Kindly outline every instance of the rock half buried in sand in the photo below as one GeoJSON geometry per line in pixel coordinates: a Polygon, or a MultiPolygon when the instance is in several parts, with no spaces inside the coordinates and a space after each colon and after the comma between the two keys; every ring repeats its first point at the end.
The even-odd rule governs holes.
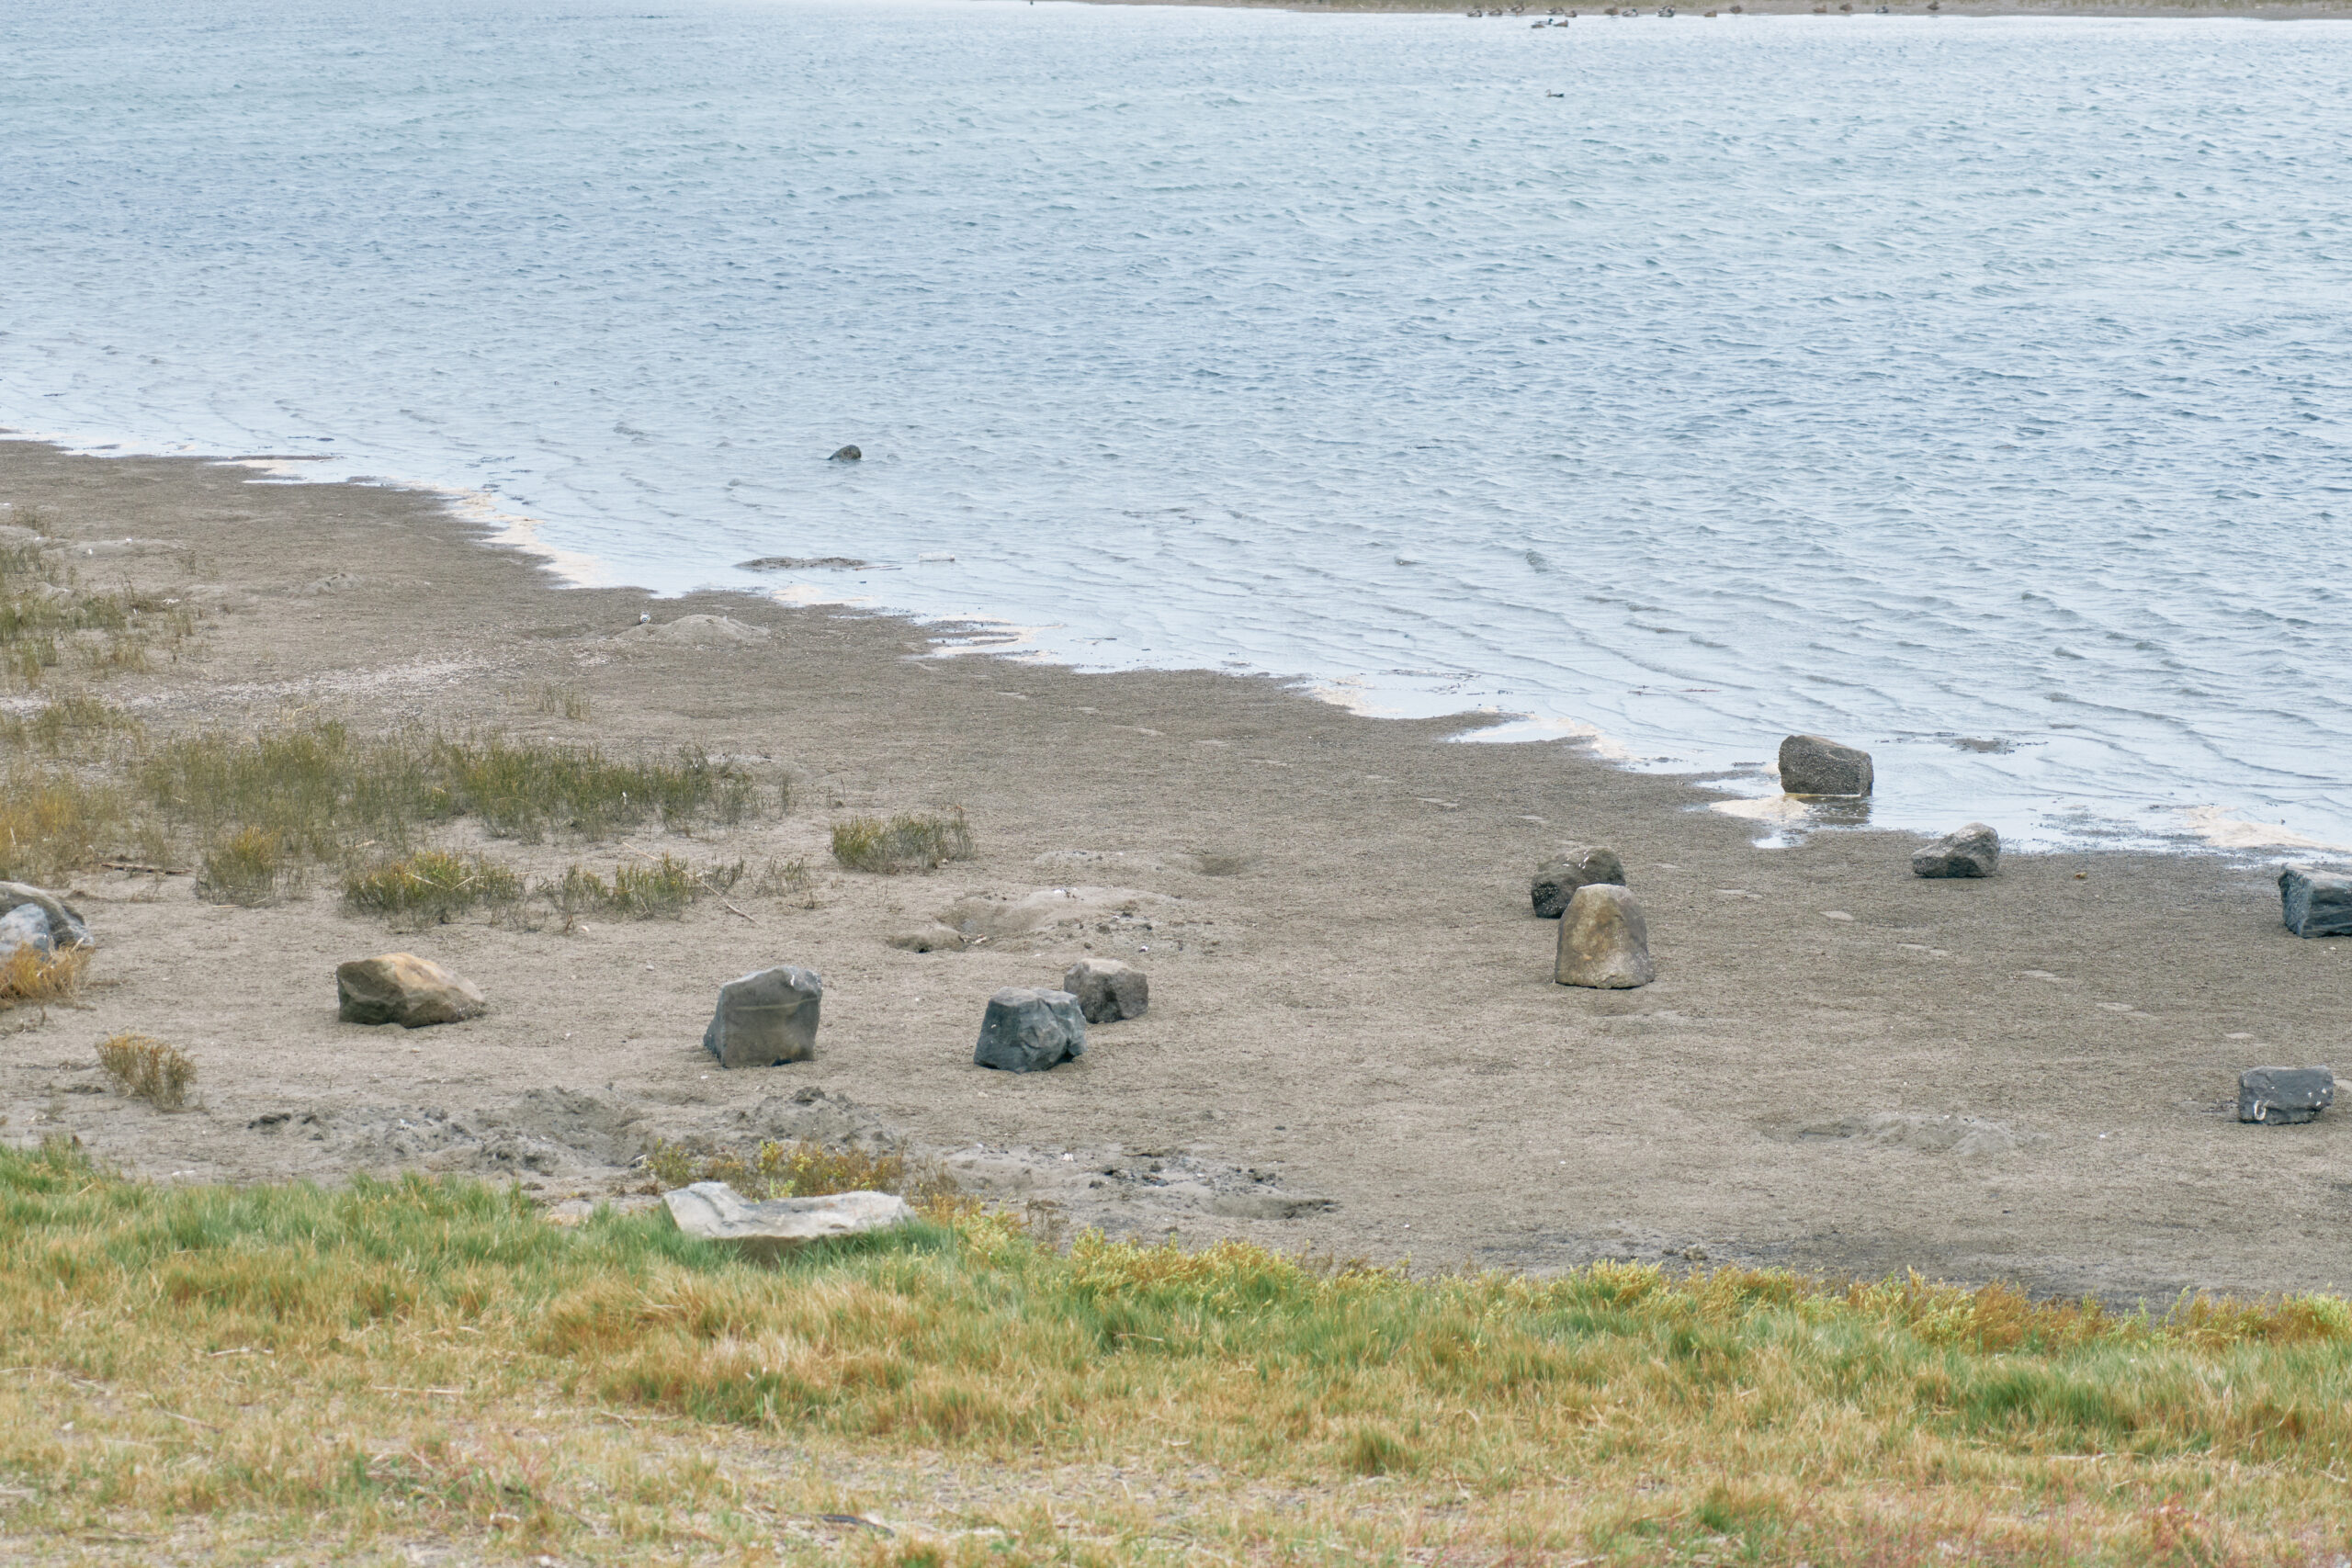
{"type": "Polygon", "coordinates": [[[69,948],[96,946],[80,913],[49,892],[35,886],[13,881],[0,881],[0,908],[15,909],[28,903],[39,908],[46,918],[48,933],[54,946],[69,948]]]}
{"type": "Polygon", "coordinates": [[[2309,938],[2352,935],[2352,877],[2289,867],[2278,876],[2284,925],[2295,935],[2309,938]]]}
{"type": "Polygon", "coordinates": [[[482,1015],[487,1002],[479,987],[435,963],[410,953],[397,953],[340,964],[336,971],[341,1020],[366,1025],[397,1023],[409,1029],[458,1021],[482,1015]]]}
{"type": "Polygon", "coordinates": [[[813,1242],[867,1233],[911,1222],[916,1216],[901,1197],[875,1191],[854,1191],[816,1197],[750,1201],[724,1183],[704,1182],[663,1193],[663,1201],[679,1230],[688,1235],[726,1244],[752,1256],[769,1255],[813,1242]]]}
{"type": "Polygon", "coordinates": [[[856,445],[846,445],[831,455],[830,461],[862,461],[863,452],[856,445]]]}
{"type": "Polygon", "coordinates": [[[1530,888],[1534,913],[1541,919],[1559,919],[1578,887],[1596,884],[1624,885],[1625,878],[1622,862],[1613,850],[1598,846],[1565,845],[1540,863],[1530,888]]]}
{"type": "Polygon", "coordinates": [[[1143,1016],[1148,1006],[1148,983],[1145,973],[1122,962],[1090,958],[1069,965],[1064,976],[1063,990],[1076,997],[1083,1019],[1091,1024],[1117,1021],[1143,1016]]]}
{"type": "Polygon", "coordinates": [[[1576,891],[1563,915],[1557,945],[1555,979],[1559,984],[1597,988],[1631,988],[1644,986],[1655,979],[1655,969],[1648,952],[1645,918],[1627,888],[1618,885],[1590,884],[1576,891]]]}
{"type": "Polygon", "coordinates": [[[1996,874],[2000,851],[1997,830],[1984,823],[1970,823],[1914,852],[1910,863],[1915,874],[1923,878],[1983,878],[1996,874]]]}
{"type": "Polygon", "coordinates": [[[2257,1067],[2241,1073],[2238,1100],[2238,1117],[2241,1122],[2282,1124],[2312,1122],[2332,1103],[2335,1084],[2332,1071],[2324,1067],[2301,1068],[2257,1067]]]}
{"type": "Polygon", "coordinates": [[[1010,987],[996,992],[988,1004],[974,1056],[976,1065],[1021,1073],[1046,1070],[1084,1054],[1085,1021],[1076,997],[1067,991],[1010,987]]]}
{"type": "Polygon", "coordinates": [[[1781,788],[1785,794],[1840,796],[1870,795],[1874,779],[1871,760],[1868,752],[1815,735],[1794,735],[1782,739],[1778,758],[1781,788]]]}
{"type": "Polygon", "coordinates": [[[702,1042],[723,1068],[766,1066],[814,1058],[823,986],[817,973],[793,965],[782,965],[741,976],[721,986],[714,1014],[702,1042]]]}

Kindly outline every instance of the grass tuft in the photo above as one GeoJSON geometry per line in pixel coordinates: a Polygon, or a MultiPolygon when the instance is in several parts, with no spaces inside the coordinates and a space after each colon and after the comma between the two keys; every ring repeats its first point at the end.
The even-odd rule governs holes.
{"type": "Polygon", "coordinates": [[[721,1181],[753,1201],[859,1191],[893,1192],[925,1209],[956,1210],[961,1189],[942,1167],[910,1160],[900,1151],[834,1150],[813,1141],[763,1142],[752,1151],[697,1152],[680,1145],[656,1140],[645,1159],[646,1169],[664,1190],[704,1181],[721,1181]]]}
{"type": "Polygon", "coordinates": [[[77,996],[92,955],[87,947],[63,949],[45,957],[31,944],[23,944],[0,964],[0,1007],[71,1001],[77,996]]]}
{"type": "Polygon", "coordinates": [[[268,829],[250,828],[226,834],[203,852],[196,886],[197,895],[210,901],[253,907],[263,906],[300,886],[301,866],[279,832],[268,829]]]}
{"type": "Polygon", "coordinates": [[[973,837],[961,807],[945,813],[910,813],[889,818],[857,817],[832,825],[831,852],[837,862],[850,869],[884,874],[935,869],[951,862],[973,859],[976,852],[973,837]]]}
{"type": "Polygon", "coordinates": [[[706,896],[724,897],[744,874],[744,862],[697,868],[687,861],[664,853],[657,860],[625,863],[616,867],[609,883],[592,870],[575,863],[568,867],[561,881],[542,889],[543,896],[568,924],[582,914],[598,913],[629,919],[677,918],[692,901],[706,896]]]}
{"type": "Polygon", "coordinates": [[[97,1049],[98,1064],[121,1094],[145,1100],[162,1110],[176,1110],[183,1106],[187,1087],[196,1077],[196,1065],[183,1051],[162,1041],[136,1033],[119,1033],[102,1043],[97,1049]]]}
{"type": "Polygon", "coordinates": [[[355,910],[424,924],[445,923],[457,915],[483,905],[497,908],[514,905],[525,895],[523,878],[512,869],[481,853],[469,855],[429,849],[349,873],[344,882],[344,898],[355,910]]]}
{"type": "Polygon", "coordinates": [[[797,857],[788,861],[770,860],[752,884],[750,890],[753,896],[784,898],[803,908],[813,909],[818,907],[815,881],[804,859],[797,857]]]}

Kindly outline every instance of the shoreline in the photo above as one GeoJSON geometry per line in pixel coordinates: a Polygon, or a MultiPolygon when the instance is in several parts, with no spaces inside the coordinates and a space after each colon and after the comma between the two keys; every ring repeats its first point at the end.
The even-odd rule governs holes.
{"type": "Polygon", "coordinates": [[[213,459],[84,457],[0,440],[0,499],[33,505],[92,572],[187,589],[208,611],[182,663],[94,685],[160,733],[321,719],[591,741],[617,755],[695,744],[797,785],[791,813],[738,829],[526,847],[462,829],[458,842],[538,868],[667,852],[726,860],[800,856],[819,876],[817,910],[775,900],[554,935],[464,920],[415,933],[344,911],[328,879],[271,908],[205,904],[184,877],[91,870],[80,881],[102,943],[89,1010],[8,1019],[0,1093],[12,1140],[62,1130],[140,1173],[229,1181],[418,1168],[517,1177],[547,1201],[633,1186],[624,1154],[646,1137],[897,1135],[951,1162],[974,1191],[1129,1235],[1238,1236],[1349,1256],[1548,1271],[1603,1258],[2016,1280],[2040,1292],[2162,1300],[2182,1289],[2313,1290],[2352,1279],[2352,1248],[2326,1230],[2339,1127],[2244,1128],[2227,1116],[2238,1066],[2324,1060],[2342,984],[2335,945],[2289,937],[2263,869],[2201,856],[2086,852],[2017,857],[1983,885],[1920,883],[1906,869],[1911,835],[1851,829],[1768,852],[1682,779],[1624,772],[1562,742],[1456,746],[1462,720],[1366,719],[1276,682],[1198,671],[1105,674],[935,652],[954,629],[716,592],[661,601],[629,589],[564,588],[432,497],[355,484],[270,484],[213,459]],[[1568,839],[1613,844],[1648,915],[1659,981],[1634,992],[1579,992],[1550,983],[1552,932],[1525,902],[1533,860],[1568,839]],[[980,1005],[998,986],[1046,984],[1088,951],[1149,968],[1152,1012],[1096,1032],[1082,1062],[1013,1079],[969,1065],[980,1005]],[[829,988],[818,1062],[759,1073],[716,1074],[697,1044],[718,981],[782,961],[819,968],[829,988]],[[450,964],[491,994],[487,1018],[390,1038],[334,1021],[333,963],[404,946],[450,964]],[[923,875],[843,873],[824,855],[831,819],[954,804],[968,812],[980,857],[923,875]],[[170,1116],[91,1092],[90,1043],[120,1029],[174,1038],[200,1062],[200,1109],[170,1116]],[[911,953],[891,940],[951,916],[987,926],[991,941],[967,952],[911,953]],[[2245,1232],[2248,1213],[2312,1222],[2291,1258],[2245,1232]],[[582,694],[583,721],[543,713],[530,694],[558,682],[582,694]]]}

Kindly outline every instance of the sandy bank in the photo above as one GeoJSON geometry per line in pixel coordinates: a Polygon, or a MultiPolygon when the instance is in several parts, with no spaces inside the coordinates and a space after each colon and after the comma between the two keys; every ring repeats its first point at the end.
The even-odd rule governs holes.
{"type": "Polygon", "coordinates": [[[199,902],[187,877],[89,871],[79,883],[104,944],[88,1010],[9,1014],[0,1043],[0,1136],[67,1131],[141,1172],[239,1179],[421,1167],[514,1175],[549,1198],[621,1187],[645,1137],[889,1134],[956,1157],[976,1186],[1112,1228],[1543,1269],[1614,1256],[2016,1279],[2043,1290],[2164,1295],[2188,1284],[2255,1290],[2352,1283],[2352,1243],[2332,1225],[2352,1121],[2248,1129],[2228,1113],[2238,1066],[2333,1056],[2350,946],[2289,937],[2262,862],[2086,855],[2017,859],[1987,884],[1917,881],[1904,837],[1855,830],[1768,852],[1677,782],[1619,773],[1561,745],[1452,745],[1450,725],[1368,721],[1267,682],[1201,673],[1093,675],[934,651],[916,626],[722,595],[650,604],[633,591],[562,591],[414,495],[369,488],[256,483],[249,470],[190,460],[93,459],[0,441],[0,499],[40,508],[47,533],[83,541],[85,572],[190,589],[214,609],[182,662],[101,686],[155,728],[266,726],[300,715],[581,738],[623,752],[694,742],[796,784],[795,809],[702,840],[485,846],[536,871],[670,851],[702,861],[803,857],[819,871],[816,909],[777,897],[698,904],[683,921],[595,921],[570,935],[462,922],[412,935],[343,911],[330,886],[261,910],[199,902]],[[1553,926],[1532,918],[1524,881],[1539,851],[1568,838],[1614,844],[1647,911],[1662,978],[1635,992],[1583,993],[1549,983],[1553,926]],[[1048,983],[1089,950],[1149,968],[1151,1014],[1099,1032],[1081,1064],[1022,1079],[969,1064],[983,1000],[999,986],[1048,983]],[[718,981],[779,961],[816,967],[827,982],[822,1060],[763,1072],[718,1073],[697,1044],[718,981]],[[449,963],[488,990],[488,1018],[411,1033],[338,1024],[331,970],[340,958],[405,947],[449,963]],[[923,876],[853,875],[825,860],[827,824],[842,813],[953,804],[968,811],[980,858],[923,876]],[[168,1116],[101,1091],[91,1049],[120,1029],[173,1039],[200,1062],[199,1109],[168,1116]],[[971,952],[913,953],[888,940],[947,914],[994,933],[971,952]],[[725,641],[636,631],[646,609],[658,624],[717,614],[764,633],[725,641]],[[586,696],[585,720],[542,711],[550,682],[586,696]]]}

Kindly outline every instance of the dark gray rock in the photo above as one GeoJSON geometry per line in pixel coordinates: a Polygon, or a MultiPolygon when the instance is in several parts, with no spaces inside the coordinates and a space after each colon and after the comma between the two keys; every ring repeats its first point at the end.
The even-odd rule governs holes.
{"type": "Polygon", "coordinates": [[[25,947],[31,946],[38,955],[44,959],[53,956],[55,948],[47,914],[39,905],[28,903],[20,905],[0,917],[0,962],[5,962],[25,947]]]}
{"type": "Polygon", "coordinates": [[[1589,884],[1576,892],[1564,913],[1557,941],[1555,980],[1559,984],[1597,988],[1634,988],[1647,984],[1655,978],[1655,967],[1648,953],[1645,917],[1629,891],[1617,884],[1589,884]]]}
{"type": "Polygon", "coordinates": [[[2241,1073],[2237,1113],[2241,1122],[2285,1124],[2312,1122],[2332,1103],[2335,1084],[2331,1069],[2324,1067],[2296,1068],[2257,1067],[2241,1073]]]}
{"type": "Polygon", "coordinates": [[[1996,874],[2001,851],[1997,830],[1984,823],[1970,823],[1913,853],[1910,865],[1916,875],[1924,878],[1983,878],[1996,874]]]}
{"type": "Polygon", "coordinates": [[[96,946],[81,914],[52,894],[35,886],[13,881],[0,881],[0,908],[12,909],[28,903],[39,907],[47,918],[49,933],[54,945],[69,948],[96,946]]]}
{"type": "Polygon", "coordinates": [[[2308,938],[2352,935],[2352,877],[2289,867],[2279,875],[2283,922],[2297,936],[2308,938]]]}
{"type": "Polygon", "coordinates": [[[1084,1054],[1086,1023],[1076,997],[1066,991],[1009,987],[997,992],[988,1004],[973,1060],[979,1066],[1023,1073],[1046,1070],[1084,1054]]]}
{"type": "Polygon", "coordinates": [[[1778,757],[1781,787],[1786,794],[1844,796],[1870,795],[1873,780],[1871,759],[1867,752],[1813,734],[1786,737],[1781,745],[1778,757]]]}
{"type": "Polygon", "coordinates": [[[1084,1020],[1090,1023],[1102,1023],[1141,1017],[1148,1009],[1148,984],[1145,973],[1120,961],[1089,958],[1070,965],[1064,976],[1063,990],[1076,997],[1084,1020]]]}
{"type": "Polygon", "coordinates": [[[723,1068],[766,1066],[814,1058],[823,988],[818,974],[794,965],[782,965],[740,977],[722,985],[712,1021],[707,1028],[703,1043],[723,1068]]]}
{"type": "Polygon", "coordinates": [[[1541,919],[1559,919],[1578,887],[1595,884],[1624,885],[1625,877],[1620,858],[1613,850],[1598,846],[1564,845],[1540,863],[1529,887],[1534,912],[1541,919]]]}
{"type": "Polygon", "coordinates": [[[840,448],[831,455],[830,461],[861,461],[863,455],[860,448],[854,445],[848,445],[840,448]]]}

